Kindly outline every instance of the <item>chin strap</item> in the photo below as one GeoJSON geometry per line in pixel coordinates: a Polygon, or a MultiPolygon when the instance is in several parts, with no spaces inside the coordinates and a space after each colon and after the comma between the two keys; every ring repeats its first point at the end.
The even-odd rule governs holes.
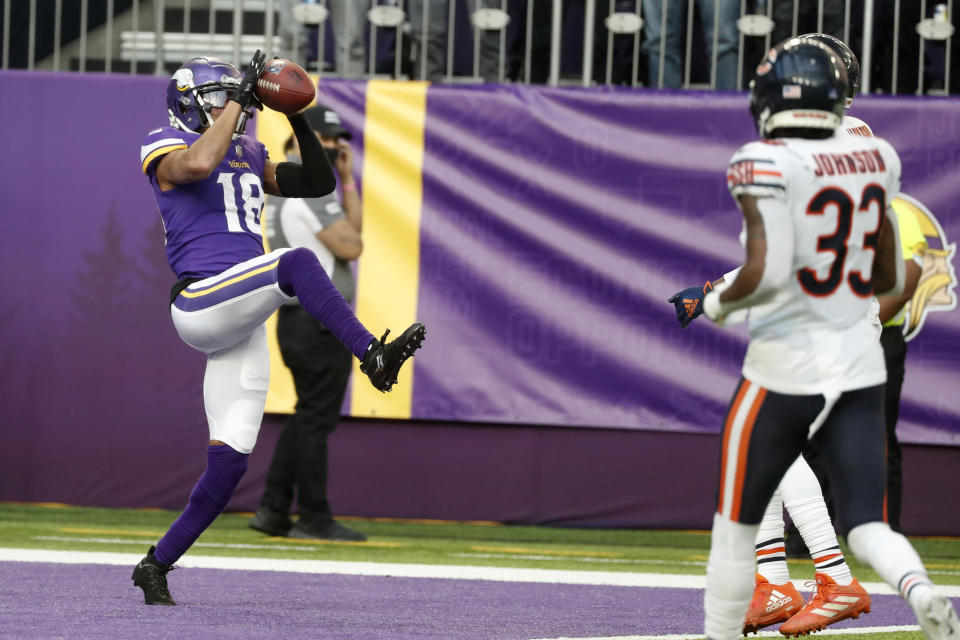
{"type": "Polygon", "coordinates": [[[245,110],[242,110],[237,122],[237,124],[233,134],[234,141],[238,136],[243,134],[245,130],[246,123],[250,116],[249,112],[245,110]]]}

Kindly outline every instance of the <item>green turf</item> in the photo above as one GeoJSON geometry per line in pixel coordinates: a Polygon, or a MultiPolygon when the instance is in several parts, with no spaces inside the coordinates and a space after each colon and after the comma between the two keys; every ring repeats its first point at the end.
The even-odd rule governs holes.
{"type": "MultiPolygon", "coordinates": [[[[608,529],[587,529],[447,523],[391,522],[345,518],[344,522],[370,536],[368,543],[321,543],[269,537],[247,528],[249,514],[225,514],[218,518],[189,553],[203,555],[457,565],[468,565],[629,572],[646,572],[703,575],[710,537],[706,532],[608,529]]],[[[0,503],[0,547],[10,547],[140,553],[160,537],[178,513],[168,511],[106,509],[0,503]]],[[[960,585],[960,539],[915,538],[911,539],[937,583],[960,585]]],[[[790,560],[791,574],[796,579],[813,578],[813,563],[809,560],[790,560]]],[[[877,575],[846,554],[855,575],[862,581],[879,581],[877,575]]]]}

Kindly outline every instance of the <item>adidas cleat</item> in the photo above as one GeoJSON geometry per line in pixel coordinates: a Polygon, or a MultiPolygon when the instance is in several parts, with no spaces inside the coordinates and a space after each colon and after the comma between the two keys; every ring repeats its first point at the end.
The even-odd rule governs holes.
{"type": "Polygon", "coordinates": [[[426,330],[424,325],[418,322],[411,325],[400,337],[388,343],[384,343],[389,333],[389,328],[379,341],[375,339],[369,346],[359,369],[368,376],[374,387],[383,392],[390,391],[396,382],[399,371],[405,361],[414,355],[415,351],[420,348],[425,336],[426,330]]]}
{"type": "Polygon", "coordinates": [[[850,618],[858,618],[860,613],[870,613],[871,597],[855,578],[849,585],[839,585],[826,574],[816,573],[816,589],[808,602],[803,608],[780,627],[780,633],[788,637],[804,635],[825,629],[829,625],[850,618]]]}
{"type": "Polygon", "coordinates": [[[161,605],[172,606],[176,605],[169,592],[166,577],[167,573],[174,569],[174,565],[163,565],[154,558],[155,546],[151,546],[146,556],[135,567],[132,576],[134,586],[142,588],[146,605],[161,605]]]}
{"type": "Polygon", "coordinates": [[[803,598],[791,582],[780,585],[771,584],[762,576],[757,574],[754,594],[746,615],[743,632],[746,637],[751,631],[755,633],[765,627],[786,621],[803,606],[803,598]]]}

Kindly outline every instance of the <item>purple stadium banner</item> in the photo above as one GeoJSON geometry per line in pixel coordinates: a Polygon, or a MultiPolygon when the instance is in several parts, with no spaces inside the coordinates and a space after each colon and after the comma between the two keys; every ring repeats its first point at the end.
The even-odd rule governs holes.
{"type": "MultiPolygon", "coordinates": [[[[416,358],[413,419],[718,433],[724,408],[735,385],[747,337],[743,329],[719,330],[702,320],[682,331],[666,299],[677,290],[716,277],[740,262],[739,215],[724,186],[724,168],[734,149],[755,136],[743,94],[503,86],[434,86],[427,93],[418,315],[431,328],[427,346],[416,358]]],[[[138,149],[145,132],[166,122],[162,78],[118,75],[0,72],[0,111],[8,142],[0,184],[7,210],[0,257],[7,293],[0,307],[3,324],[0,425],[0,500],[30,495],[39,481],[69,485],[68,495],[87,504],[115,504],[118,491],[139,504],[161,504],[172,487],[190,486],[202,467],[205,430],[201,393],[204,358],[179,342],[166,309],[172,277],[165,263],[159,215],[138,165],[138,149]],[[188,464],[170,465],[170,453],[191,450],[197,457],[188,464]],[[133,496],[130,477],[157,478],[133,496]]],[[[893,143],[903,157],[903,189],[934,213],[949,244],[960,238],[960,102],[948,98],[859,98],[852,112],[893,143]]],[[[909,352],[901,416],[901,439],[915,443],[960,445],[960,409],[953,394],[960,385],[960,324],[957,311],[931,309],[909,352]]],[[[341,113],[350,129],[363,128],[365,88],[359,82],[323,81],[322,98],[341,113]]]]}
{"type": "MultiPolygon", "coordinates": [[[[682,331],[664,300],[682,288],[715,278],[739,264],[744,252],[737,241],[741,218],[725,186],[724,169],[735,149],[756,136],[743,94],[508,86],[432,86],[427,93],[418,312],[430,327],[430,347],[417,356],[412,418],[716,432],[739,373],[747,338],[744,327],[720,330],[703,320],[682,331]]],[[[950,254],[933,268],[947,269],[948,283],[931,294],[920,333],[911,341],[899,431],[904,442],[960,444],[960,412],[946,391],[960,381],[953,245],[960,234],[959,188],[947,178],[960,164],[950,140],[960,129],[960,104],[956,99],[860,98],[852,112],[894,143],[903,158],[903,187],[942,227],[941,238],[928,238],[932,247],[950,254]]],[[[320,93],[354,131],[363,129],[364,84],[324,80],[320,93]]]]}
{"type": "MultiPolygon", "coordinates": [[[[413,417],[716,432],[739,372],[746,341],[745,330],[719,330],[703,319],[682,331],[665,299],[682,288],[714,279],[740,263],[744,254],[737,241],[741,217],[725,187],[724,169],[735,148],[756,137],[743,94],[673,93],[626,90],[513,86],[505,87],[432,87],[427,99],[419,311],[429,324],[431,347],[418,356],[413,417]]],[[[854,112],[891,140],[903,156],[905,190],[935,211],[950,240],[960,236],[960,188],[952,178],[960,163],[955,142],[960,120],[958,101],[903,99],[858,100],[854,112]]],[[[960,444],[960,412],[949,391],[960,383],[958,313],[929,313],[922,333],[911,343],[901,429],[905,441],[960,444]]]]}

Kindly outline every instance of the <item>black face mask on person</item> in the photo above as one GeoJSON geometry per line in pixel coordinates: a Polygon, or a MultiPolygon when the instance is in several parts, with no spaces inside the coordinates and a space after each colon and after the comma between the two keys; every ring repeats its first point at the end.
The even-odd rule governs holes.
{"type": "Polygon", "coordinates": [[[332,167],[333,165],[334,167],[336,162],[340,152],[338,148],[326,148],[325,146],[324,150],[332,167]]]}

